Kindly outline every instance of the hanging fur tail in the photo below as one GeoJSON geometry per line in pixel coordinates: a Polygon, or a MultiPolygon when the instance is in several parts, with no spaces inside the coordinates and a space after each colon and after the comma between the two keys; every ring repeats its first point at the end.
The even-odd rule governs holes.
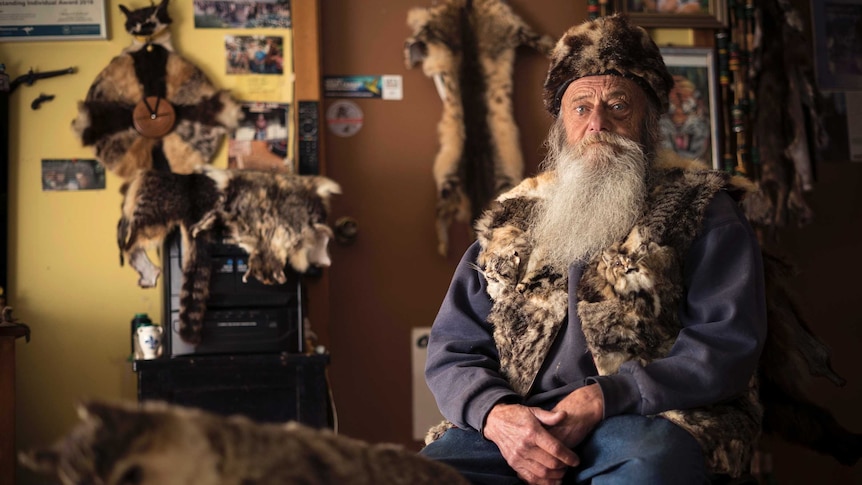
{"type": "Polygon", "coordinates": [[[206,311],[206,305],[209,295],[209,291],[212,269],[209,252],[209,246],[212,241],[212,231],[201,231],[191,238],[184,230],[182,235],[186,243],[182,246],[188,250],[183,259],[183,271],[184,277],[181,288],[179,304],[179,326],[178,333],[185,342],[192,344],[197,344],[201,342],[203,335],[203,321],[206,311]]]}
{"type": "Polygon", "coordinates": [[[849,431],[837,422],[830,412],[807,399],[805,388],[811,377],[825,377],[837,386],[843,386],[847,382],[832,369],[829,348],[816,337],[803,317],[788,282],[793,272],[792,266],[776,254],[764,250],[763,255],[766,286],[768,334],[759,366],[760,398],[764,408],[764,432],[777,435],[786,440],[831,456],[844,465],[854,465],[862,453],[862,435],[849,431]]]}

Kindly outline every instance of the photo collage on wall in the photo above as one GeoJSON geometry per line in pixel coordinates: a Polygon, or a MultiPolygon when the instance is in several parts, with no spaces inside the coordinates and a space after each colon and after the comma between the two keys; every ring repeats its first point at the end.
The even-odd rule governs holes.
{"type": "Polygon", "coordinates": [[[235,90],[243,100],[242,105],[243,118],[236,130],[228,136],[228,168],[269,170],[291,172],[295,171],[292,158],[292,89],[284,84],[291,82],[290,41],[281,35],[269,35],[261,30],[278,28],[281,32],[292,27],[291,0],[195,0],[194,5],[195,27],[203,29],[231,29],[224,37],[225,74],[235,80],[235,90]],[[254,29],[254,32],[244,32],[236,29],[254,29]]]}

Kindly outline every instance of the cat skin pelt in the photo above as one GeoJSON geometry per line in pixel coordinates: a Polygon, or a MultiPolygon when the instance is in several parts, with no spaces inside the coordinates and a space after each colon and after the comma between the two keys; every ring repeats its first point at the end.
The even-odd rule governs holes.
{"type": "Polygon", "coordinates": [[[183,281],[180,297],[180,336],[192,344],[200,341],[211,270],[207,247],[218,238],[223,242],[236,245],[249,253],[248,270],[243,277],[244,282],[250,276],[265,284],[284,283],[287,279],[284,271],[287,265],[301,274],[312,265],[324,267],[331,265],[326,247],[333,234],[326,221],[331,195],[340,193],[340,186],[330,179],[320,176],[304,176],[264,171],[221,169],[202,167],[188,175],[153,170],[140,171],[122,186],[122,215],[117,226],[117,238],[122,264],[126,258],[140,275],[139,286],[154,287],[161,270],[148,258],[147,248],[161,247],[166,236],[178,226],[182,235],[183,281]]]}
{"type": "Polygon", "coordinates": [[[238,126],[241,115],[240,106],[226,90],[217,89],[199,68],[174,52],[169,31],[170,18],[167,14],[168,0],[163,0],[159,5],[131,11],[121,5],[122,12],[128,17],[125,28],[136,39],[107,65],[97,76],[91,85],[84,101],[78,102],[78,114],[72,123],[73,130],[84,146],[93,146],[96,159],[114,174],[124,179],[133,176],[138,169],[158,168],[179,173],[190,173],[195,167],[210,163],[225,134],[238,126]],[[155,96],[172,105],[176,116],[174,128],[161,138],[147,138],[137,131],[133,123],[134,107],[145,98],[155,96]]]}
{"type": "Polygon", "coordinates": [[[421,62],[425,76],[433,78],[443,102],[442,117],[438,124],[439,148],[433,164],[433,175],[437,191],[436,226],[439,253],[445,256],[448,251],[448,229],[453,221],[473,222],[498,194],[513,187],[523,178],[523,159],[519,143],[518,129],[512,113],[512,74],[516,49],[522,45],[531,47],[548,56],[555,43],[550,37],[537,34],[501,0],[445,0],[438,5],[426,8],[413,8],[408,12],[407,23],[413,33],[405,42],[405,61],[408,69],[421,62]]]}
{"type": "Polygon", "coordinates": [[[140,404],[92,402],[79,406],[80,422],[51,448],[19,453],[19,459],[26,467],[55,478],[64,485],[96,484],[103,485],[302,485],[433,485],[437,484],[460,485],[469,484],[454,469],[392,444],[372,444],[294,422],[284,424],[258,423],[239,415],[225,417],[197,409],[151,401],[140,404]]]}
{"type": "MultiPolygon", "coordinates": [[[[697,231],[706,205],[717,190],[725,190],[739,198],[755,189],[748,180],[721,172],[706,170],[703,165],[664,151],[653,174],[648,210],[627,236],[595,257],[587,266],[577,288],[582,329],[600,375],[613,374],[623,361],[636,360],[643,365],[668,353],[680,329],[677,313],[682,290],[681,260],[697,231]]],[[[830,368],[828,348],[815,337],[795,306],[780,259],[764,252],[765,279],[767,292],[767,338],[757,371],[752,377],[748,391],[731,401],[699,409],[667,411],[661,415],[690,432],[702,446],[712,471],[737,476],[745,472],[761,430],[832,456],[845,465],[855,463],[862,449],[862,438],[839,425],[829,412],[808,399],[802,384],[812,375],[825,376],[840,386],[844,381],[830,368]]],[[[540,201],[553,173],[542,173],[499,197],[477,224],[477,236],[482,248],[476,264],[485,277],[493,304],[488,320],[494,327],[494,338],[500,355],[501,371],[516,392],[527,395],[568,309],[568,275],[549,271],[540,252],[531,247],[527,221],[534,205],[540,201]]],[[[430,430],[426,441],[434,441],[449,425],[446,421],[430,430]]]]}

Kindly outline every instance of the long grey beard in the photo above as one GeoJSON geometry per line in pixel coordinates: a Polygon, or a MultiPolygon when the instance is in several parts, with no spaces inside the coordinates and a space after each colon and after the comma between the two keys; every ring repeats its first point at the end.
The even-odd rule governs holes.
{"type": "Polygon", "coordinates": [[[642,213],[645,201],[647,160],[641,145],[624,137],[603,132],[595,135],[590,135],[574,145],[567,144],[561,126],[555,124],[548,138],[549,154],[545,161],[545,169],[555,171],[556,177],[545,198],[534,214],[533,233],[534,248],[559,272],[566,272],[569,266],[576,261],[586,261],[628,233],[642,213]]]}

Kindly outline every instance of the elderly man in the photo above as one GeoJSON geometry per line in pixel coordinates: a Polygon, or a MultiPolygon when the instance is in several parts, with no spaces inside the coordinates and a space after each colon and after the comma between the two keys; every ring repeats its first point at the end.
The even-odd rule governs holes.
{"type": "Polygon", "coordinates": [[[657,47],[642,28],[631,26],[623,17],[611,16],[573,27],[557,42],[544,88],[545,107],[557,118],[547,139],[548,151],[543,172],[500,197],[477,223],[477,240],[462,258],[431,331],[425,378],[447,421],[430,433],[422,454],[453,466],[474,483],[556,483],[683,484],[706,483],[717,474],[736,476],[745,472],[762,419],[752,379],[765,340],[766,320],[762,263],[757,240],[734,199],[744,191],[740,181],[667,152],[658,153],[660,115],[668,109],[668,93],[674,84],[657,47]]]}

